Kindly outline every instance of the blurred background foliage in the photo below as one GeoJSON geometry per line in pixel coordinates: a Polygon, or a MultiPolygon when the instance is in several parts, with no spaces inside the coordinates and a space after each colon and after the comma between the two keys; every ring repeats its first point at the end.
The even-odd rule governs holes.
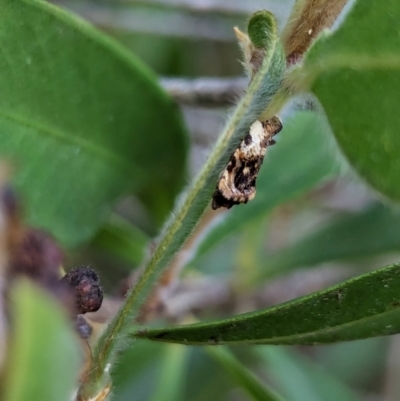
{"type": "MultiPolygon", "coordinates": [[[[347,278],[400,260],[399,213],[354,174],[340,154],[330,135],[326,121],[310,112],[292,112],[304,103],[297,100],[282,112],[286,128],[277,138],[278,143],[267,156],[260,180],[260,190],[252,208],[235,210],[201,246],[183,274],[185,286],[176,302],[176,311],[195,295],[201,298],[202,288],[214,288],[217,294],[213,300],[204,303],[200,300],[191,312],[201,317],[225,316],[273,305],[322,288],[347,278]]],[[[293,0],[144,0],[98,0],[94,1],[56,0],[56,4],[80,15],[119,41],[133,52],[162,78],[238,77],[242,75],[241,56],[232,30],[232,26],[244,27],[248,16],[259,9],[268,9],[276,15],[281,28],[292,6],[293,0]]],[[[280,347],[237,347],[233,350],[238,359],[261,380],[269,383],[288,401],[339,400],[392,401],[400,399],[400,389],[398,385],[400,342],[397,336],[324,346],[280,347]]],[[[114,372],[114,400],[173,401],[243,400],[251,399],[235,376],[221,368],[217,358],[200,348],[137,341],[124,354],[114,372]]],[[[160,226],[137,198],[130,197],[120,200],[112,218],[91,243],[73,251],[69,264],[91,263],[100,272],[103,283],[110,295],[116,295],[120,282],[132,270],[139,266],[148,245],[160,226]]],[[[226,118],[229,106],[205,107],[181,104],[181,108],[190,137],[187,183],[200,169],[226,118]]]]}

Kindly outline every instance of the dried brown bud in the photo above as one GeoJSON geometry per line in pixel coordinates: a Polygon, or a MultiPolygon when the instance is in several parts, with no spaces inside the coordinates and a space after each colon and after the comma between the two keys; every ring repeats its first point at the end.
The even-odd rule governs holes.
{"type": "Polygon", "coordinates": [[[25,275],[34,280],[46,286],[46,283],[56,279],[58,280],[60,276],[59,270],[63,262],[63,253],[60,247],[54,238],[43,230],[28,228],[23,230],[21,237],[19,242],[14,243],[10,251],[10,267],[9,272],[11,277],[19,275],[25,275]]]}
{"type": "Polygon", "coordinates": [[[0,199],[2,204],[4,208],[4,211],[7,216],[18,216],[19,218],[20,212],[20,206],[19,201],[15,192],[13,188],[9,185],[6,184],[1,188],[0,193],[0,199]]]}
{"type": "Polygon", "coordinates": [[[101,306],[103,299],[103,292],[100,286],[100,279],[96,272],[87,267],[81,266],[73,269],[64,276],[61,281],[69,285],[75,292],[76,305],[78,313],[83,314],[97,311],[101,306]]]}

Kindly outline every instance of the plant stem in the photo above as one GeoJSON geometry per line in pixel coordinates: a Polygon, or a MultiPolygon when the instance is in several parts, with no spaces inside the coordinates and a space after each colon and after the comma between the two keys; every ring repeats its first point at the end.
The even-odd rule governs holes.
{"type": "Polygon", "coordinates": [[[89,376],[88,382],[83,385],[82,392],[86,397],[92,395],[100,384],[106,366],[113,358],[117,350],[126,345],[128,330],[137,317],[145,301],[174,255],[186,241],[208,206],[220,172],[226,165],[231,155],[252,124],[262,113],[271,117],[277,112],[276,103],[271,101],[280,85],[285,66],[285,58],[276,33],[268,46],[262,66],[252,81],[245,96],[241,100],[226,126],[209,158],[171,217],[161,235],[158,244],[143,273],[134,287],[127,296],[126,301],[105,331],[93,353],[93,368],[89,376]],[[268,108],[269,104],[275,105],[268,108]]]}
{"type": "Polygon", "coordinates": [[[284,46],[287,57],[295,62],[297,58],[301,57],[309,47],[312,42],[319,34],[323,29],[331,27],[346,4],[349,0],[297,0],[289,17],[288,22],[281,35],[282,42],[284,46]]]}

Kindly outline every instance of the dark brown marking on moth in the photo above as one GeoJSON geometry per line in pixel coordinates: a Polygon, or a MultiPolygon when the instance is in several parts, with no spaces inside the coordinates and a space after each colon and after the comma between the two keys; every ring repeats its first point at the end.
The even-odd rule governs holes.
{"type": "Polygon", "coordinates": [[[168,333],[169,332],[162,332],[157,334],[153,337],[156,339],[162,339],[166,337],[168,333]]]}
{"type": "Polygon", "coordinates": [[[232,172],[234,169],[236,165],[236,161],[235,160],[231,160],[228,164],[227,166],[227,170],[228,172],[232,172]]]}
{"type": "Polygon", "coordinates": [[[212,207],[215,210],[221,207],[230,208],[234,205],[248,202],[254,198],[256,193],[256,180],[268,146],[272,146],[276,143],[272,138],[282,130],[282,124],[279,117],[275,116],[270,119],[263,122],[256,121],[251,127],[249,132],[243,139],[233,154],[227,166],[220,176],[213,196],[212,207]]]}
{"type": "Polygon", "coordinates": [[[244,142],[246,145],[250,145],[253,140],[251,135],[249,132],[244,138],[244,142]]]}

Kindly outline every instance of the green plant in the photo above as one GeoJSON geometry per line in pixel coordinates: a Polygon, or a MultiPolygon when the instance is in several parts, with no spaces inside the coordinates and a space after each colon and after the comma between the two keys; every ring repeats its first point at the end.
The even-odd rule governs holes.
{"type": "MultiPolygon", "coordinates": [[[[248,22],[248,35],[236,30],[250,77],[250,85],[229,118],[207,161],[189,187],[183,190],[188,140],[176,105],[159,87],[154,76],[125,48],[76,17],[52,5],[36,0],[0,0],[0,120],[1,154],[19,163],[14,182],[24,202],[28,224],[44,227],[67,247],[79,246],[94,238],[94,244],[134,263],[140,262],[146,246],[150,256],[143,261],[143,270],[114,315],[99,324],[89,316],[86,321],[90,331],[100,326],[100,333],[90,333],[86,368],[78,375],[78,349],[88,347],[85,340],[74,334],[67,321],[32,284],[17,280],[12,289],[12,320],[3,317],[2,347],[10,340],[12,347],[3,363],[2,389],[5,401],[71,399],[102,401],[111,387],[118,394],[118,378],[112,374],[123,351],[145,339],[191,345],[256,344],[307,344],[330,343],[394,334],[400,332],[398,283],[400,279],[399,263],[366,273],[331,287],[274,307],[221,320],[164,327],[143,327],[143,321],[149,320],[181,271],[190,261],[193,265],[229,235],[243,231],[243,264],[258,265],[266,262],[261,258],[257,221],[283,204],[336,177],[348,167],[341,154],[364,181],[390,201],[397,202],[400,198],[397,180],[400,174],[397,101],[400,64],[398,26],[400,7],[394,0],[355,3],[351,8],[342,0],[298,0],[281,35],[273,15],[265,10],[255,13],[248,22]],[[283,122],[284,128],[278,145],[269,150],[258,181],[256,199],[224,212],[212,212],[209,206],[219,175],[254,121],[273,118],[292,97],[311,94],[321,103],[316,111],[292,109],[283,122]],[[136,196],[145,208],[148,217],[148,234],[109,212],[118,198],[127,194],[136,196]],[[160,233],[152,245],[148,240],[163,223],[160,233]],[[182,189],[183,193],[173,208],[175,198],[182,189]]],[[[297,244],[271,255],[266,269],[238,271],[233,286],[239,294],[274,276],[298,267],[328,261],[373,256],[399,249],[398,214],[388,205],[377,205],[330,224],[316,234],[305,235],[297,244]],[[348,246],[340,246],[341,236],[351,233],[355,240],[348,246]]],[[[228,349],[216,347],[207,351],[254,400],[284,400],[241,364],[228,349]]],[[[154,393],[155,400],[178,400],[184,379],[186,351],[173,345],[154,346],[155,352],[166,352],[159,388],[154,393]]],[[[13,229],[18,225],[3,198],[3,213],[9,224],[4,227],[4,254],[13,262],[15,255],[13,229]]],[[[278,365],[302,363],[288,353],[255,347],[254,358],[278,365]]],[[[342,399],[356,399],[350,391],[339,386],[342,399]]],[[[321,375],[327,393],[337,384],[321,375]]],[[[139,359],[136,368],[145,371],[146,358],[139,359]]],[[[3,276],[8,278],[10,266],[4,262],[3,276]]]]}

